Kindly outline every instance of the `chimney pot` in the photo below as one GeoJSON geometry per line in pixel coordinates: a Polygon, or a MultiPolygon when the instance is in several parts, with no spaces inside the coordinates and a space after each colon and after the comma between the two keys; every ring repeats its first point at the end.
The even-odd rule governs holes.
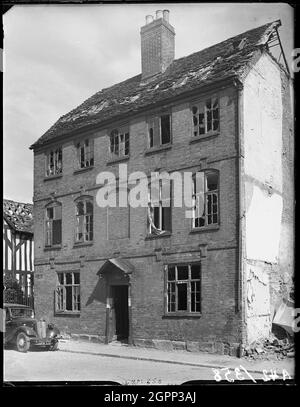
{"type": "Polygon", "coordinates": [[[153,20],[153,16],[151,15],[147,15],[146,18],[146,24],[148,24],[152,22],[153,20]]]}
{"type": "Polygon", "coordinates": [[[163,16],[163,11],[161,10],[157,10],[156,13],[156,19],[162,18],[163,16]]]}
{"type": "Polygon", "coordinates": [[[169,22],[169,10],[165,9],[164,11],[163,9],[163,19],[167,22],[169,22]]]}

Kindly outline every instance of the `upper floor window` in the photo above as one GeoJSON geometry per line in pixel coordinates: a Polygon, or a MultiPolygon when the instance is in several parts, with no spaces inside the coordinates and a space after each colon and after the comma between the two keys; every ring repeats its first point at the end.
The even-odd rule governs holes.
{"type": "Polygon", "coordinates": [[[118,130],[119,129],[115,129],[111,131],[110,136],[110,151],[112,158],[120,158],[124,157],[129,156],[129,131],[127,130],[122,129],[118,130]]]}
{"type": "Polygon", "coordinates": [[[213,225],[217,225],[219,221],[219,175],[218,171],[213,170],[209,170],[198,173],[199,178],[195,175],[193,178],[193,204],[194,202],[193,211],[193,228],[203,227],[213,225]]]}
{"type": "Polygon", "coordinates": [[[46,208],[46,246],[51,246],[60,245],[62,241],[62,208],[61,204],[52,204],[46,208]]]}
{"type": "Polygon", "coordinates": [[[192,313],[201,313],[201,269],[200,264],[189,264],[187,265],[170,265],[166,266],[166,296],[167,300],[166,309],[167,313],[177,313],[181,314],[192,313]]]}
{"type": "Polygon", "coordinates": [[[83,168],[92,167],[94,164],[94,146],[93,139],[85,139],[85,140],[78,142],[76,148],[77,146],[77,150],[78,158],[79,168],[83,168]]]}
{"type": "Polygon", "coordinates": [[[207,99],[206,102],[201,102],[192,106],[193,124],[193,136],[199,136],[213,131],[214,132],[219,131],[219,102],[217,98],[207,99]]]}
{"type": "Polygon", "coordinates": [[[93,203],[91,197],[86,199],[81,199],[76,202],[76,242],[80,243],[92,241],[93,239],[93,203]]]}
{"type": "Polygon", "coordinates": [[[171,207],[170,184],[168,186],[164,184],[164,180],[158,180],[157,186],[153,185],[149,186],[149,190],[148,194],[149,198],[148,207],[148,230],[149,234],[157,235],[161,234],[165,232],[171,232],[171,207]]]}
{"type": "Polygon", "coordinates": [[[160,116],[149,119],[148,124],[148,142],[149,148],[157,147],[163,145],[171,143],[171,114],[165,114],[160,116]]]}
{"type": "Polygon", "coordinates": [[[55,292],[55,312],[80,312],[80,272],[57,272],[57,286],[55,292]]]}
{"type": "Polygon", "coordinates": [[[49,151],[46,156],[46,177],[51,176],[58,175],[62,173],[62,148],[57,148],[57,149],[49,151]]]}

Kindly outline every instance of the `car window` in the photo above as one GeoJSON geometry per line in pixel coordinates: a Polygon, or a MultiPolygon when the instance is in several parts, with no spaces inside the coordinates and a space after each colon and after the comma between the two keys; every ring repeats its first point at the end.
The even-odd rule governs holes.
{"type": "Polygon", "coordinates": [[[33,318],[33,311],[32,309],[22,308],[11,308],[11,313],[12,317],[20,317],[33,318]]]}

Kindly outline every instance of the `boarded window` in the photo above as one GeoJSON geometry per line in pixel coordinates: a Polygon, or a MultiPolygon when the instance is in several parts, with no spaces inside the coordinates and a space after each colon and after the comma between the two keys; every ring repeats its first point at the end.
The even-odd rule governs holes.
{"type": "Polygon", "coordinates": [[[167,313],[201,313],[201,300],[200,296],[201,280],[201,269],[200,264],[190,264],[186,265],[170,265],[166,267],[166,279],[167,313]]]}

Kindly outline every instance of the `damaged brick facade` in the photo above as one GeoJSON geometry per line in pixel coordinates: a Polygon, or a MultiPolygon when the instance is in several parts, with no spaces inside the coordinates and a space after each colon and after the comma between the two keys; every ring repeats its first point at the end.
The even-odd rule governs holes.
{"type": "MultiPolygon", "coordinates": [[[[232,58],[239,63],[234,72],[239,72],[244,65],[243,75],[232,75],[233,66],[228,69],[228,76],[206,82],[216,63],[216,50],[203,50],[204,66],[198,67],[203,82],[191,87],[189,82],[198,77],[187,70],[188,63],[174,61],[166,71],[150,78],[143,93],[154,88],[158,99],[145,105],[145,96],[128,95],[125,100],[135,105],[130,114],[122,115],[124,102],[120,103],[120,114],[110,120],[110,99],[98,101],[98,109],[89,104],[92,99],[59,120],[34,146],[35,304],[38,317],[45,317],[55,322],[61,330],[74,336],[108,342],[116,337],[116,324],[121,327],[118,303],[126,304],[127,314],[122,313],[122,318],[128,319],[127,338],[137,346],[151,346],[165,349],[203,350],[218,353],[236,354],[240,345],[255,339],[255,334],[268,335],[271,327],[272,307],[283,294],[280,281],[287,291],[293,271],[293,139],[288,74],[265,50],[256,46],[267,31],[270,36],[271,24],[227,41],[226,44],[240,44],[241,38],[255,39],[248,51],[235,47],[237,55],[231,47],[232,58]],[[185,208],[172,208],[170,234],[150,235],[147,224],[147,208],[99,208],[95,202],[98,189],[96,178],[101,171],[112,171],[117,175],[120,162],[128,165],[128,172],[143,171],[150,176],[151,171],[214,171],[218,174],[218,223],[193,229],[191,219],[185,217],[185,208]],[[201,312],[175,313],[168,312],[168,267],[200,265],[201,312]],[[193,105],[205,104],[207,100],[219,100],[219,130],[195,136],[193,130],[193,105]],[[166,113],[171,116],[171,142],[149,150],[148,118],[166,113]],[[93,234],[87,241],[76,241],[77,202],[88,200],[93,203],[93,234]],[[45,246],[45,213],[48,207],[61,207],[61,244],[45,246]],[[113,129],[126,128],[129,134],[130,153],[113,160],[110,153],[110,135],[113,129]],[[45,158],[52,148],[62,148],[62,171],[50,177],[45,176],[45,158]],[[93,165],[78,169],[78,142],[87,139],[93,141],[93,165]],[[261,226],[261,202],[265,203],[263,213],[274,212],[277,236],[267,234],[270,220],[261,226]],[[80,297],[74,288],[68,288],[67,282],[62,290],[62,303],[58,308],[57,287],[62,285],[58,275],[68,273],[69,287],[74,287],[80,279],[80,297]],[[254,227],[258,226],[270,244],[262,257],[254,227]],[[159,84],[173,77],[169,84],[168,98],[162,101],[163,93],[159,84]],[[185,66],[185,75],[177,73],[175,78],[171,67],[185,66]],[[80,309],[74,305],[74,295],[80,302],[80,309]],[[74,124],[68,119],[74,114],[74,124]],[[83,115],[88,115],[88,126],[83,115]],[[211,52],[211,60],[209,65],[208,53],[211,52]]],[[[230,46],[224,51],[224,64],[230,53],[230,46]]],[[[198,56],[186,57],[192,59],[195,65],[198,56]]],[[[119,85],[110,88],[113,95],[119,85]]],[[[190,305],[192,294],[187,290],[190,305]]],[[[190,281],[182,283],[192,287],[190,281]]]]}

